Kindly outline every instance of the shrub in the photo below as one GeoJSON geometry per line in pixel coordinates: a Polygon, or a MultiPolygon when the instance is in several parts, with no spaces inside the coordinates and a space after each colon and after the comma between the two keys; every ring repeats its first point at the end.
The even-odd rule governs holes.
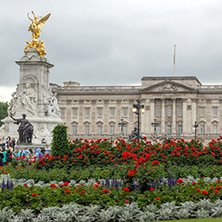
{"type": "Polygon", "coordinates": [[[54,156],[58,156],[69,155],[70,153],[68,144],[67,131],[67,126],[62,125],[58,125],[53,129],[53,133],[52,150],[52,155],[54,156]]]}

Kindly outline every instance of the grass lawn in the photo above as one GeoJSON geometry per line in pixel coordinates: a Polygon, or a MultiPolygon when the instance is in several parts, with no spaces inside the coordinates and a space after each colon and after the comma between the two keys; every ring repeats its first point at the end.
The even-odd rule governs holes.
{"type": "Polygon", "coordinates": [[[189,219],[177,220],[163,221],[161,222],[175,222],[173,221],[178,222],[222,222],[222,218],[206,218],[202,219],[189,219]]]}

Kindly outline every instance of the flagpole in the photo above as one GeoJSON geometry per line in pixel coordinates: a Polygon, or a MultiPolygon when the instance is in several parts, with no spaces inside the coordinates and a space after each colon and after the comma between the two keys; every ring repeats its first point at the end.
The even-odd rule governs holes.
{"type": "Polygon", "coordinates": [[[174,69],[174,77],[176,74],[175,64],[176,50],[176,45],[174,45],[174,55],[173,59],[174,69]]]}

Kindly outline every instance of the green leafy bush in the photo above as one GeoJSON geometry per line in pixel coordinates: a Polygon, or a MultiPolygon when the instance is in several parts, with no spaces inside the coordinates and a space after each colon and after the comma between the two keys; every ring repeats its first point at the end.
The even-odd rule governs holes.
{"type": "Polygon", "coordinates": [[[67,127],[68,126],[61,125],[57,125],[53,130],[53,137],[51,151],[52,149],[52,155],[54,156],[58,156],[69,155],[70,153],[69,147],[68,144],[67,127]]]}

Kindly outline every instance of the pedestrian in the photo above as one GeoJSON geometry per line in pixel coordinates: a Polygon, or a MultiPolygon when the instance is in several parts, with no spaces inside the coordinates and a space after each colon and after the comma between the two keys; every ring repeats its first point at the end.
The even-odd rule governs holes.
{"type": "Polygon", "coordinates": [[[6,151],[4,147],[2,152],[3,154],[3,167],[5,165],[7,161],[6,156],[6,151]]]}
{"type": "Polygon", "coordinates": [[[6,152],[6,163],[12,162],[12,153],[9,148],[6,152]]]}
{"type": "Polygon", "coordinates": [[[29,160],[30,158],[30,152],[27,146],[26,148],[25,146],[24,150],[21,155],[22,158],[27,159],[29,160]]]}
{"type": "Polygon", "coordinates": [[[4,155],[3,154],[3,150],[4,149],[0,148],[0,164],[1,168],[3,165],[3,161],[4,155]]]}
{"type": "Polygon", "coordinates": [[[20,157],[21,153],[20,153],[18,148],[15,148],[15,151],[13,151],[13,156],[16,160],[17,158],[19,159],[15,161],[20,162],[20,157]]]}
{"type": "Polygon", "coordinates": [[[42,152],[41,154],[41,149],[38,147],[36,150],[36,152],[34,156],[34,158],[35,156],[37,160],[42,158],[43,156],[42,152]]]}

